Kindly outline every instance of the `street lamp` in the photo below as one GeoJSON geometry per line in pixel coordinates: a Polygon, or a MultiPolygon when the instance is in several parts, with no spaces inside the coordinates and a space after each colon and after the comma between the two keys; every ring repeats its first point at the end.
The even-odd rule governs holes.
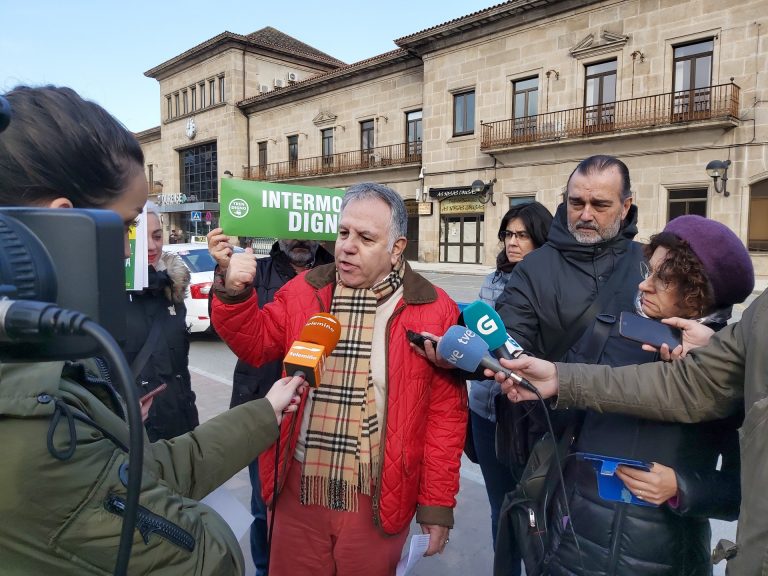
{"type": "Polygon", "coordinates": [[[496,203],[493,199],[493,185],[496,180],[495,179],[487,184],[479,179],[472,182],[471,187],[471,192],[478,196],[479,201],[483,204],[487,204],[489,200],[494,207],[496,203]]]}
{"type": "Polygon", "coordinates": [[[724,197],[728,197],[729,193],[726,188],[728,179],[727,174],[731,161],[729,160],[724,161],[714,160],[708,163],[706,167],[706,172],[714,180],[714,188],[717,193],[722,193],[724,197]],[[722,180],[722,186],[718,189],[718,179],[722,180]]]}

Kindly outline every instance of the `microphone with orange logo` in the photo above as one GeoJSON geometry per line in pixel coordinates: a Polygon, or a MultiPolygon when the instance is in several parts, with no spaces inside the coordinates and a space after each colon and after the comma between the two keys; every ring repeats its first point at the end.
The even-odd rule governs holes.
{"type": "Polygon", "coordinates": [[[327,313],[318,313],[311,316],[301,331],[298,340],[294,342],[284,359],[284,367],[287,374],[292,375],[303,375],[308,384],[318,388],[324,365],[325,359],[335,348],[340,337],[341,327],[337,318],[327,313]]]}

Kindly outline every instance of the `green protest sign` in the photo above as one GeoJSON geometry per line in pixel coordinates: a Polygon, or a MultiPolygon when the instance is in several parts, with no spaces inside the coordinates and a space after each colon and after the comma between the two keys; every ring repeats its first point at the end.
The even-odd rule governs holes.
{"type": "Polygon", "coordinates": [[[221,180],[221,196],[220,225],[228,236],[254,236],[293,239],[336,240],[339,216],[344,190],[283,184],[229,178],[221,180]]]}

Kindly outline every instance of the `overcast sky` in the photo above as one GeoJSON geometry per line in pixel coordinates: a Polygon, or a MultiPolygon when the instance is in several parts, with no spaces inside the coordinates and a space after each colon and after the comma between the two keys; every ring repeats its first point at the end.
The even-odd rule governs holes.
{"type": "Polygon", "coordinates": [[[53,84],[70,86],[86,97],[98,102],[135,132],[160,124],[159,83],[142,75],[147,70],[224,31],[247,34],[267,26],[271,26],[343,61],[352,63],[395,49],[393,40],[494,5],[492,1],[462,0],[387,0],[380,2],[333,0],[326,2],[311,0],[238,2],[231,0],[169,2],[162,0],[111,1],[107,0],[0,0],[0,91],[4,92],[19,84],[53,84]]]}

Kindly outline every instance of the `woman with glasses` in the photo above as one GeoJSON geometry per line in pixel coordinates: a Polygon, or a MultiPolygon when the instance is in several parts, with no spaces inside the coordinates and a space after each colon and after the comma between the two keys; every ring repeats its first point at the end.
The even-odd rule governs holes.
{"type": "MultiPolygon", "coordinates": [[[[485,483],[491,510],[491,524],[494,548],[499,511],[505,494],[515,486],[516,480],[509,467],[497,460],[495,448],[496,420],[495,404],[496,396],[500,394],[500,386],[493,380],[470,381],[469,404],[473,444],[485,483]]],[[[497,256],[496,269],[486,277],[480,290],[479,298],[492,306],[502,292],[516,264],[528,254],[545,243],[552,220],[552,214],[539,202],[530,202],[513,207],[503,216],[497,237],[504,246],[497,256]]],[[[516,574],[520,574],[519,565],[516,574]]]]}

